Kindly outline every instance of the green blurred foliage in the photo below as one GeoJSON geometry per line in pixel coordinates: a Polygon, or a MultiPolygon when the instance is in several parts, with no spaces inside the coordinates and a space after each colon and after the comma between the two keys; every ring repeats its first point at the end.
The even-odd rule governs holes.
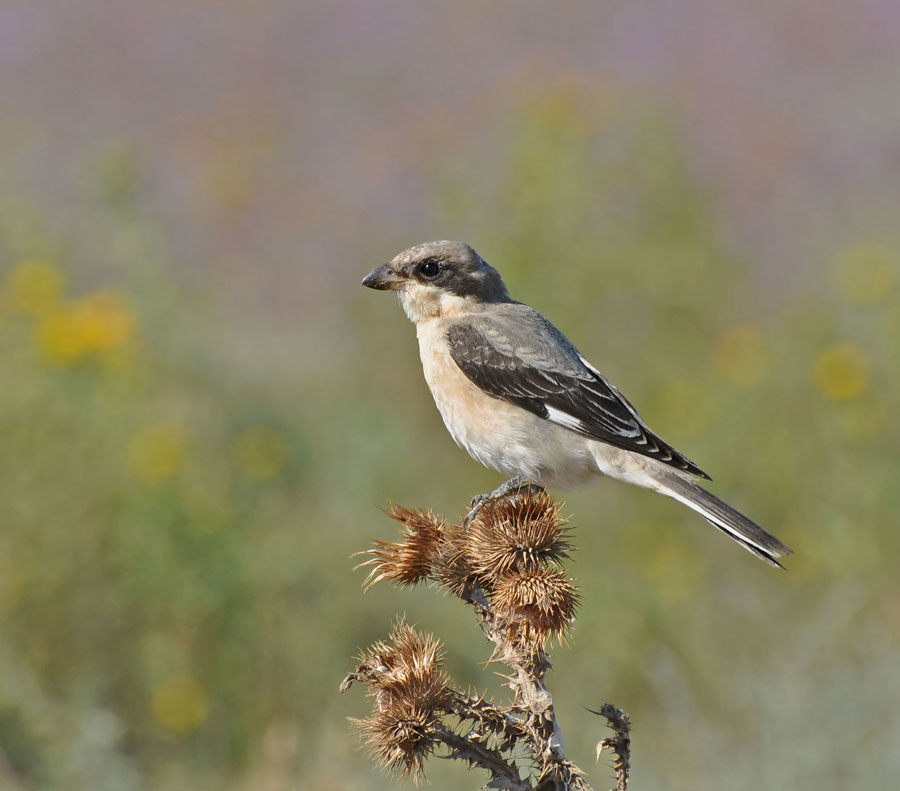
{"type": "MultiPolygon", "coordinates": [[[[287,339],[238,319],[169,273],[164,228],[143,206],[140,160],[127,147],[113,146],[83,163],[83,190],[96,222],[81,232],[60,233],[40,207],[17,200],[0,205],[0,502],[4,503],[0,541],[0,781],[10,788],[388,788],[392,782],[370,768],[343,719],[366,709],[359,694],[337,697],[337,686],[357,649],[382,636],[399,612],[446,640],[449,670],[458,683],[503,694],[490,672],[486,645],[464,608],[430,591],[363,590],[351,555],[395,528],[376,508],[390,499],[459,514],[470,496],[498,482],[452,446],[422,381],[412,329],[387,297],[353,291],[323,324],[301,323],[287,339]]],[[[797,549],[781,574],[751,558],[676,504],[607,482],[566,496],[578,550],[572,567],[584,599],[572,643],[555,649],[552,685],[573,759],[587,766],[604,728],[585,708],[610,699],[630,712],[635,724],[635,788],[889,788],[899,774],[900,536],[900,429],[893,405],[900,385],[899,252],[880,240],[849,239],[821,268],[821,281],[793,301],[760,300],[717,231],[707,199],[690,174],[676,132],[653,110],[609,106],[599,119],[565,94],[522,110],[478,179],[455,179],[455,162],[433,175],[434,191],[449,227],[460,227],[506,278],[512,294],[543,311],[634,400],[654,428],[723,481],[715,488],[797,549]]],[[[432,762],[434,788],[476,787],[480,781],[447,762],[432,762]]],[[[598,789],[606,783],[603,765],[592,770],[598,789]]]]}

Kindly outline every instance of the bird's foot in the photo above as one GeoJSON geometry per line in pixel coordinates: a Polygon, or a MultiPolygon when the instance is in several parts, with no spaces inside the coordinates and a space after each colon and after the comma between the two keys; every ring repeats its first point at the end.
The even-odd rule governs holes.
{"type": "Polygon", "coordinates": [[[477,495],[470,501],[470,509],[462,521],[462,527],[466,528],[478,514],[483,506],[488,502],[509,497],[518,496],[524,494],[536,494],[545,492],[544,488],[521,477],[515,477],[507,481],[490,493],[477,495]]]}

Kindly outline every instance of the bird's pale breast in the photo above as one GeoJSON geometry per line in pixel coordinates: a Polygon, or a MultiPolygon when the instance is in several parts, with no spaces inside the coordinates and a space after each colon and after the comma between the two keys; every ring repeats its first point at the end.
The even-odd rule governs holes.
{"type": "Polygon", "coordinates": [[[456,443],[482,464],[510,476],[522,476],[532,481],[552,485],[575,485],[586,480],[598,471],[591,446],[597,444],[514,405],[487,394],[470,381],[457,366],[450,355],[445,335],[447,324],[439,319],[418,322],[417,333],[425,378],[446,426],[456,443]]]}

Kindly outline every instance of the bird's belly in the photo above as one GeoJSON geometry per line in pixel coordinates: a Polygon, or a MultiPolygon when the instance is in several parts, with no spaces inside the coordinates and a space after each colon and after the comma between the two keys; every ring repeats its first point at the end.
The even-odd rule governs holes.
{"type": "Polygon", "coordinates": [[[551,486],[572,486],[584,482],[598,471],[590,446],[596,443],[512,404],[488,395],[470,381],[454,363],[444,343],[434,342],[420,331],[420,353],[426,380],[446,426],[456,443],[482,464],[510,476],[521,476],[531,481],[551,486]]]}

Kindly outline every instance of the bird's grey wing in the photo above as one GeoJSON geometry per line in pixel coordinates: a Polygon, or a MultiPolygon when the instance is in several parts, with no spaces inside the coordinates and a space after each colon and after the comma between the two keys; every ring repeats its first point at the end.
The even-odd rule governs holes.
{"type": "Polygon", "coordinates": [[[454,323],[448,328],[447,336],[451,357],[468,379],[488,394],[514,404],[577,433],[656,459],[677,468],[705,478],[710,478],[700,468],[657,436],[645,425],[635,409],[603,375],[587,362],[564,336],[540,314],[524,305],[515,304],[495,313],[476,316],[454,323]]]}

